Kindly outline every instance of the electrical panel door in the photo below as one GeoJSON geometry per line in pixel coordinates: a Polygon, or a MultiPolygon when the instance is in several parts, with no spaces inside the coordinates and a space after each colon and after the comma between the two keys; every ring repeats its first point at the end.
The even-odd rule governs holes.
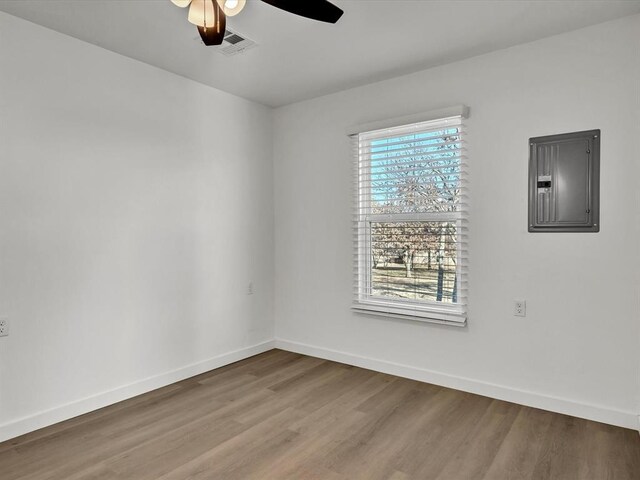
{"type": "Polygon", "coordinates": [[[533,138],[529,139],[530,149],[529,172],[529,232],[599,232],[599,174],[600,130],[587,131],[533,138]]]}

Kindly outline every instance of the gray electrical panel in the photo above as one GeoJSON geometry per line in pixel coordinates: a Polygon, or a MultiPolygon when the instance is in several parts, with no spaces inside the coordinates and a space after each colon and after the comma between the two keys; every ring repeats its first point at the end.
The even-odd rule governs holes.
{"type": "Polygon", "coordinates": [[[534,138],[529,139],[530,150],[529,171],[529,232],[599,232],[599,197],[600,129],[534,138]]]}

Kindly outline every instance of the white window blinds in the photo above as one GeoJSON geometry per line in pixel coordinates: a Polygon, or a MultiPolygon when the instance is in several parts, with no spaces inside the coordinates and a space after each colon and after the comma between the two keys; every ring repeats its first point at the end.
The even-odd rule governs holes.
{"type": "Polygon", "coordinates": [[[466,161],[462,115],[360,133],[352,135],[355,161],[354,270],[354,308],[371,313],[464,325],[466,320],[467,276],[467,210],[466,161]]]}

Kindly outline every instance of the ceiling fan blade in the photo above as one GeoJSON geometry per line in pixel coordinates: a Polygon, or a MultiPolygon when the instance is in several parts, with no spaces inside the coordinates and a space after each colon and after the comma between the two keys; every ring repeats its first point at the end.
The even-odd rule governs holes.
{"type": "Polygon", "coordinates": [[[344,13],[341,9],[326,0],[261,0],[264,2],[275,7],[286,11],[295,14],[311,19],[329,23],[336,23],[344,13]]]}
{"type": "Polygon", "coordinates": [[[207,25],[206,27],[200,26],[196,26],[203,42],[207,46],[221,45],[224,38],[226,27],[226,16],[216,1],[213,0],[215,12],[215,22],[211,25],[207,25]]]}

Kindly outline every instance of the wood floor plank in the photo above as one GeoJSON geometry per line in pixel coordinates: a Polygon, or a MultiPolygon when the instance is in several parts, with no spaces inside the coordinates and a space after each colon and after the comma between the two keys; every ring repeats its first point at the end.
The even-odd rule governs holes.
{"type": "Polygon", "coordinates": [[[486,480],[509,480],[515,478],[525,480],[534,480],[533,473],[535,465],[547,439],[547,434],[554,417],[553,413],[526,407],[522,407],[510,430],[507,434],[485,476],[486,480]]]}
{"type": "Polygon", "coordinates": [[[533,478],[543,480],[581,480],[581,472],[582,464],[587,461],[588,457],[584,455],[588,443],[587,434],[587,427],[588,421],[564,415],[555,415],[551,426],[548,431],[546,441],[533,471],[533,478]]]}
{"type": "Polygon", "coordinates": [[[411,442],[406,442],[398,452],[396,462],[401,471],[410,474],[411,478],[418,478],[424,480],[436,479],[457,452],[459,447],[483,416],[491,404],[492,400],[486,397],[481,397],[444,388],[441,394],[442,400],[434,403],[432,412],[417,422],[417,428],[411,442]]]}
{"type": "Polygon", "coordinates": [[[19,447],[21,445],[32,443],[46,437],[46,442],[50,442],[52,437],[61,435],[66,430],[75,428],[73,435],[77,437],[77,426],[81,425],[85,426],[91,422],[98,422],[105,417],[118,415],[121,410],[134,408],[136,405],[153,403],[155,400],[170,396],[178,392],[182,393],[185,389],[178,384],[174,384],[158,389],[143,395],[137,396],[110,406],[88,413],[54,425],[47,428],[40,429],[4,442],[0,443],[0,454],[4,451],[19,447]]]}
{"type": "Polygon", "coordinates": [[[288,429],[299,434],[292,441],[288,449],[279,456],[275,456],[269,464],[265,465],[260,473],[266,478],[280,479],[285,478],[308,478],[299,476],[303,471],[309,477],[311,472],[322,472],[328,478],[347,478],[342,475],[332,471],[324,466],[324,459],[331,450],[360,423],[365,414],[358,412],[351,412],[351,414],[343,416],[339,424],[332,424],[325,427],[316,429],[311,432],[300,432],[291,427],[298,422],[290,423],[288,429]]]}
{"type": "Polygon", "coordinates": [[[361,384],[354,386],[344,393],[321,407],[310,413],[300,420],[291,425],[290,429],[307,435],[311,435],[324,430],[351,417],[356,416],[360,413],[354,408],[382,390],[393,380],[393,377],[384,374],[376,373],[361,384]]]}
{"type": "Polygon", "coordinates": [[[270,416],[294,406],[298,409],[303,404],[322,392],[331,389],[334,382],[337,381],[345,375],[348,370],[341,368],[330,368],[332,365],[325,363],[311,369],[306,373],[303,376],[299,375],[294,378],[291,383],[287,380],[283,382],[278,382],[276,392],[271,386],[267,389],[274,392],[274,401],[270,402],[260,409],[254,409],[243,414],[238,420],[247,423],[258,423],[263,421],[270,416]]]}
{"type": "Polygon", "coordinates": [[[290,352],[273,350],[0,444],[0,479],[5,480],[252,480],[570,480],[640,480],[640,438],[638,432],[543,411],[290,352]]]}
{"type": "Polygon", "coordinates": [[[170,472],[160,477],[161,480],[174,480],[188,478],[192,480],[216,478],[232,479],[239,478],[246,478],[250,474],[257,473],[261,470],[256,468],[266,461],[268,456],[287,446],[288,442],[298,434],[285,428],[287,423],[301,416],[293,408],[289,408],[248,429],[170,472]],[[252,473],[250,466],[255,467],[252,473]]]}
{"type": "MultiPolygon", "coordinates": [[[[159,436],[187,422],[199,419],[208,412],[223,407],[223,403],[207,398],[206,389],[196,389],[188,385],[182,395],[175,395],[159,403],[137,405],[130,410],[123,411],[115,418],[104,416],[98,424],[88,419],[87,425],[77,426],[77,435],[72,435],[69,430],[65,430],[62,435],[55,436],[48,442],[44,439],[21,445],[17,449],[23,456],[24,465],[16,470],[22,475],[15,478],[26,480],[33,478],[55,478],[52,472],[56,472],[60,469],[68,474],[75,469],[84,467],[134,447],[146,439],[159,436]],[[50,460],[66,459],[70,451],[75,453],[63,462],[53,462],[53,468],[50,460]],[[48,472],[45,477],[41,472],[48,472]],[[25,475],[26,470],[31,475],[25,475]]],[[[66,478],[61,472],[59,478],[66,478]]]]}
{"type": "Polygon", "coordinates": [[[407,480],[411,478],[406,474],[402,472],[398,471],[395,471],[389,478],[388,476],[388,480],[407,480]]]}
{"type": "Polygon", "coordinates": [[[436,480],[447,480],[453,478],[464,480],[474,480],[484,478],[499,449],[512,426],[522,406],[497,400],[494,400],[480,420],[469,433],[464,441],[460,444],[458,449],[436,480]]]}
{"type": "Polygon", "coordinates": [[[600,454],[589,456],[586,461],[581,462],[579,471],[581,478],[596,478],[604,480],[639,480],[640,475],[636,472],[640,472],[640,450],[632,448],[637,437],[636,432],[618,428],[595,422],[586,422],[586,451],[598,451],[600,454]],[[621,463],[618,458],[626,460],[621,463]],[[623,453],[617,450],[623,448],[623,453]]]}
{"type": "Polygon", "coordinates": [[[368,414],[365,422],[339,445],[327,459],[329,468],[351,478],[385,478],[391,475],[395,469],[393,463],[389,461],[395,453],[397,448],[405,441],[415,422],[416,417],[420,415],[421,406],[426,405],[440,389],[434,386],[432,390],[424,390],[415,382],[403,379],[398,379],[374,397],[380,402],[377,407],[367,405],[358,409],[368,414]],[[388,398],[380,397],[385,392],[388,398]]]}
{"type": "Polygon", "coordinates": [[[105,463],[111,470],[122,475],[128,475],[137,480],[154,479],[193,459],[245,431],[248,427],[230,419],[221,420],[211,417],[202,421],[188,423],[160,437],[152,439],[109,459],[105,463]]]}

